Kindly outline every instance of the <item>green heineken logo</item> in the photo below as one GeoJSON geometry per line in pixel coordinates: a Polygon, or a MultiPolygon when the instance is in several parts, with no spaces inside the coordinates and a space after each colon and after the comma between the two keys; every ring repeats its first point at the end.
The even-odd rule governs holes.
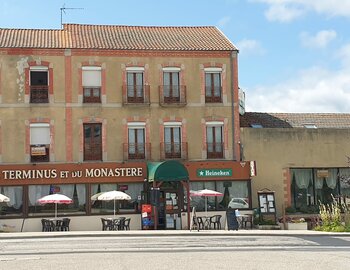
{"type": "Polygon", "coordinates": [[[200,177],[225,177],[232,176],[232,169],[198,169],[197,172],[197,176],[200,177]]]}

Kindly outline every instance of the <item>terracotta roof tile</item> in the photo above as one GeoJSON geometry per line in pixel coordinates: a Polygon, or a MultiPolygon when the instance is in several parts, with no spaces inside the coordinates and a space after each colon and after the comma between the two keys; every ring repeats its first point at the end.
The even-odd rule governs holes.
{"type": "Polygon", "coordinates": [[[341,129],[350,128],[350,114],[342,113],[268,113],[246,112],[244,115],[240,116],[240,127],[251,127],[256,124],[261,125],[262,128],[305,128],[305,125],[315,126],[313,127],[317,128],[328,128],[341,129]]]}
{"type": "Polygon", "coordinates": [[[211,26],[199,26],[195,27],[185,26],[126,26],[104,25],[93,25],[65,24],[63,30],[27,29],[0,29],[0,47],[5,48],[72,48],[95,49],[139,50],[165,50],[188,51],[231,51],[237,49],[222,33],[218,28],[211,26]]]}

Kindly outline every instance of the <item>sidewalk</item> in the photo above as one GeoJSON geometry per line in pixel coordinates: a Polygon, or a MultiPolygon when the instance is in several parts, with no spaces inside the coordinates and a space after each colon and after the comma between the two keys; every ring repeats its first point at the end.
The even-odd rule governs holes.
{"type": "Polygon", "coordinates": [[[218,230],[191,231],[181,230],[166,230],[152,231],[132,230],[130,231],[73,231],[51,232],[33,232],[11,233],[0,233],[0,241],[4,239],[15,239],[38,238],[43,238],[52,237],[56,238],[69,237],[156,237],[163,237],[192,236],[190,237],[196,236],[200,237],[205,236],[240,236],[244,237],[251,236],[311,236],[319,237],[326,236],[350,237],[350,233],[340,233],[322,232],[306,230],[240,230],[236,231],[218,230]]]}

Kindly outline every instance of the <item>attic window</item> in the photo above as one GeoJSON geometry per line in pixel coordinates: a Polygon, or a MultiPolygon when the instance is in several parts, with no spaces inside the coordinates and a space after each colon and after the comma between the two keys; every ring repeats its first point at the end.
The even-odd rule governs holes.
{"type": "Polygon", "coordinates": [[[260,124],[251,124],[251,127],[254,128],[262,128],[264,127],[260,124]]]}
{"type": "Polygon", "coordinates": [[[304,124],[305,129],[306,128],[313,129],[317,129],[317,128],[316,124],[308,123],[310,124],[304,124]]]}

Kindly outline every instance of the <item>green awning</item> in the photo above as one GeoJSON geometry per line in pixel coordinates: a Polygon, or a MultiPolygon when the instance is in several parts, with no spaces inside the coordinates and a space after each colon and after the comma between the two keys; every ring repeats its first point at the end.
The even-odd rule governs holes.
{"type": "Polygon", "coordinates": [[[147,162],[148,176],[148,180],[149,182],[158,181],[168,182],[173,181],[179,181],[188,180],[189,176],[187,170],[182,163],[179,162],[174,160],[168,160],[170,161],[158,162],[147,162]]]}

